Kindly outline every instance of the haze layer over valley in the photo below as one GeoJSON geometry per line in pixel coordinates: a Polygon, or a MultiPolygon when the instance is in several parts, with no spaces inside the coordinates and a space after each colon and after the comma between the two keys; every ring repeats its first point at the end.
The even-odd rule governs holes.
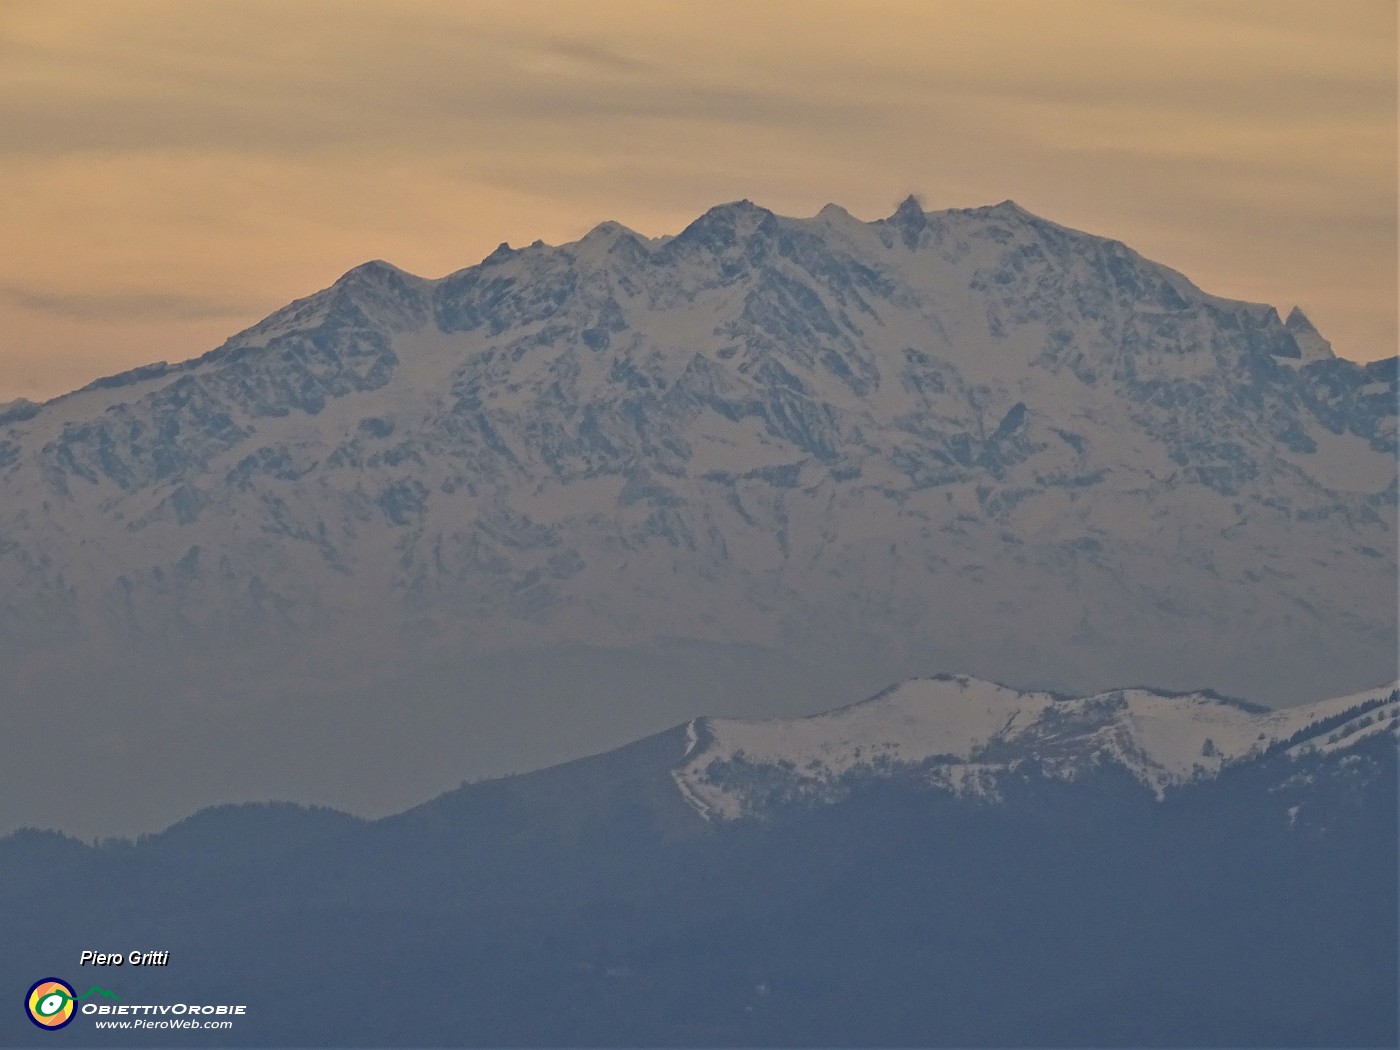
{"type": "Polygon", "coordinates": [[[279,795],[379,814],[471,777],[520,770],[598,750],[701,714],[759,717],[812,713],[912,675],[949,671],[1085,694],[1124,685],[1216,690],[1274,704],[1345,693],[1395,677],[1396,363],[1340,360],[1300,311],[1219,299],[1119,243],[1060,227],[1014,205],[927,213],[911,198],[888,218],[866,224],[832,205],[811,219],[783,218],[745,201],[713,208],[675,237],[648,240],[607,222],[573,245],[499,249],[480,264],[433,281],[370,262],[191,362],[137,369],[45,404],[0,408],[0,657],[15,723],[0,748],[6,820],[101,833],[152,829],[205,802],[279,795]],[[46,748],[62,726],[62,764],[46,748]]]}

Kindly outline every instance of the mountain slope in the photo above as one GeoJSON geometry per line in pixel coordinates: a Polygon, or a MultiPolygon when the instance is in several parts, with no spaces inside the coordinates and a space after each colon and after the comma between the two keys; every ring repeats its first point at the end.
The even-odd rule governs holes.
{"type": "MultiPolygon", "coordinates": [[[[674,237],[649,240],[608,222],[572,245],[499,249],[480,264],[434,281],[370,262],[191,362],[135,369],[39,407],[18,405],[0,413],[0,647],[19,708],[108,696],[131,716],[101,732],[147,740],[160,720],[190,723],[178,742],[238,738],[246,768],[270,765],[256,732],[232,733],[212,712],[272,726],[290,706],[322,713],[347,696],[388,716],[470,702],[481,661],[528,650],[545,665],[567,646],[615,653],[567,728],[601,747],[694,713],[695,700],[628,695],[626,715],[586,716],[642,656],[677,642],[716,649],[714,696],[742,697],[753,668],[804,667],[830,690],[820,697],[793,678],[782,707],[733,713],[787,714],[797,694],[822,707],[882,680],[951,669],[1085,693],[1133,680],[1291,702],[1389,677],[1395,665],[1395,359],[1364,366],[1336,358],[1303,314],[1216,298],[1119,243],[1064,228],[1013,205],[926,213],[911,199],[885,220],[863,223],[832,205],[811,219],[784,218],[744,201],[712,209],[674,237]],[[427,697],[409,680],[426,665],[452,668],[427,697]],[[724,677],[739,647],[756,660],[724,677]]],[[[542,756],[508,743],[551,714],[522,691],[507,731],[497,717],[461,723],[517,768],[542,756]]],[[[110,749],[95,736],[86,747],[99,766],[110,749]]],[[[437,756],[434,776],[461,776],[437,756]]]]}
{"type": "MultiPolygon", "coordinates": [[[[206,996],[249,1003],[235,1033],[237,1045],[470,1045],[1381,1046],[1396,1033],[1396,690],[1319,702],[1288,717],[1212,697],[1132,693],[1111,720],[1138,733],[1139,752],[1083,748],[1085,717],[1118,697],[1048,699],[965,678],[912,683],[821,717],[765,725],[701,722],[553,769],[465,787],[375,823],[291,806],[217,807],[140,841],[92,847],[34,830],[0,839],[0,905],[11,918],[0,977],[21,987],[26,973],[68,974],[84,945],[154,944],[173,952],[170,969],[128,968],[105,975],[123,1002],[206,996]],[[846,768],[841,791],[766,793],[736,820],[692,807],[671,774],[691,775],[743,746],[777,772],[801,776],[803,754],[840,762],[856,746],[892,739],[966,753],[983,737],[989,706],[1026,712],[1044,729],[1050,708],[1065,708],[1068,734],[1014,733],[975,791],[926,775],[928,763],[887,761],[846,768]],[[1205,730],[1222,736],[1231,759],[1155,792],[1134,763],[1144,752],[1160,758],[1205,730]],[[33,899],[64,900],[64,908],[35,909],[33,899]],[[434,1008],[403,1011],[429,995],[434,1008]]],[[[74,1045],[149,1043],[149,1033],[94,1032],[83,1020],[68,1031],[74,1045]]],[[[767,785],[753,777],[727,786],[752,804],[767,785]]],[[[14,1013],[0,1019],[0,1040],[21,1041],[14,1013]]],[[[192,1045],[215,1045],[229,1033],[185,1032],[192,1045]]]]}
{"type": "Polygon", "coordinates": [[[1073,780],[1106,767],[1120,768],[1161,797],[1167,789],[1218,776],[1224,769],[1286,746],[1292,755],[1349,746],[1397,727],[1397,685],[1274,711],[1205,693],[1173,695],[1146,689],[1117,690],[1081,699],[1024,692],[958,675],[904,683],[863,702],[830,713],[797,720],[747,721],[703,719],[688,724],[688,747],[673,776],[680,793],[707,820],[759,815],[775,806],[845,797],[861,780],[891,776],[912,777],[957,793],[996,794],[998,781],[1028,762],[1043,776],[1073,780]]]}

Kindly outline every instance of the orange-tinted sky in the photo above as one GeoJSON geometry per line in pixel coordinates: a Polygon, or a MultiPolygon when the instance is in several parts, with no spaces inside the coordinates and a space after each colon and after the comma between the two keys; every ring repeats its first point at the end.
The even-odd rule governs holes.
{"type": "Polygon", "coordinates": [[[830,200],[867,219],[886,214],[911,191],[931,209],[1013,199],[1052,220],[1121,239],[1221,295],[1303,307],[1342,355],[1367,360],[1396,353],[1396,7],[1392,0],[889,0],[603,0],[471,2],[0,0],[0,397],[47,397],[141,362],[189,357],[371,257],[432,277],[475,262],[501,242],[569,241],[608,217],[651,235],[677,231],[709,205],[745,196],[784,214],[812,214],[830,200]]]}

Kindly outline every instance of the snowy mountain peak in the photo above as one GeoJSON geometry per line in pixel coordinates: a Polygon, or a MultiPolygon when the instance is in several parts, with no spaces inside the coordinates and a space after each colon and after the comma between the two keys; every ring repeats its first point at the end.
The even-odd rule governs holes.
{"type": "Polygon", "coordinates": [[[482,265],[493,263],[503,262],[512,258],[517,254],[517,249],[515,249],[506,241],[502,241],[493,251],[483,258],[482,265]]]}
{"type": "Polygon", "coordinates": [[[1330,342],[1322,336],[1299,307],[1295,306],[1289,314],[1285,322],[1285,327],[1291,334],[1299,350],[1304,363],[1320,360],[1329,360],[1335,357],[1330,342]]]}
{"type": "Polygon", "coordinates": [[[1013,199],[1008,198],[989,207],[989,211],[1001,215],[1015,215],[1042,222],[1046,220],[1025,208],[1013,199]]]}
{"type": "Polygon", "coordinates": [[[928,225],[928,219],[918,199],[912,194],[904,199],[887,221],[889,225],[898,230],[905,247],[913,250],[918,247],[921,234],[928,225]]]}
{"type": "Polygon", "coordinates": [[[907,681],[862,702],[805,719],[756,721],[705,719],[688,726],[687,748],[672,776],[685,799],[703,816],[729,819],[760,814],[775,802],[840,799],[862,778],[911,775],[949,791],[995,794],[997,778],[1030,761],[1048,775],[1069,779],[1109,765],[1122,768],[1161,797],[1169,787],[1216,775],[1227,766],[1284,745],[1293,753],[1349,747],[1375,733],[1397,729],[1397,684],[1291,708],[1271,710],[1205,692],[1174,694],[1145,689],[1120,689],[1080,698],[1013,689],[962,675],[907,681]]]}
{"type": "Polygon", "coordinates": [[[364,262],[350,269],[335,282],[335,286],[353,285],[358,283],[397,282],[407,280],[422,280],[419,277],[384,260],[376,259],[364,262]]]}
{"type": "Polygon", "coordinates": [[[682,246],[721,251],[744,241],[760,232],[771,232],[776,228],[777,215],[747,199],[713,206],[688,226],[669,243],[673,247],[682,246]]]}
{"type": "Polygon", "coordinates": [[[624,267],[642,264],[649,254],[649,240],[622,224],[611,220],[593,227],[579,240],[563,247],[572,252],[574,259],[585,266],[596,267],[609,265],[609,261],[624,267]]]}
{"type": "Polygon", "coordinates": [[[369,326],[378,326],[389,332],[407,331],[420,327],[424,316],[429,310],[434,282],[418,276],[381,260],[374,260],[355,267],[342,276],[328,291],[339,296],[338,302],[358,309],[362,313],[358,320],[369,326]]]}
{"type": "Polygon", "coordinates": [[[918,196],[909,193],[898,205],[887,221],[896,225],[910,225],[921,227],[926,223],[928,217],[918,196]]]}
{"type": "Polygon", "coordinates": [[[759,648],[804,666],[859,667],[859,686],[951,666],[1092,692],[1116,681],[1212,682],[1233,693],[1292,701],[1372,679],[1394,664],[1396,363],[1299,356],[1313,327],[1265,306],[1217,298],[1118,242],[1036,219],[1014,204],[927,212],[911,197],[888,218],[865,223],[832,206],[813,218],[781,217],[747,200],[713,207],[674,237],[645,240],[608,222],[571,244],[509,248],[435,281],[369,262],[190,362],[140,367],[38,408],[10,407],[0,419],[0,657],[16,661],[164,647],[319,646],[335,673],[354,679],[356,659],[413,666],[427,651],[487,656],[518,645],[643,647],[660,638],[759,648]]]}
{"type": "Polygon", "coordinates": [[[581,238],[578,244],[586,244],[596,242],[601,242],[609,245],[622,237],[640,238],[637,233],[621,223],[613,220],[607,220],[595,226],[581,238]]]}
{"type": "Polygon", "coordinates": [[[917,220],[924,218],[925,214],[920,198],[916,195],[911,193],[902,200],[890,217],[891,220],[898,220],[902,221],[917,220]]]}

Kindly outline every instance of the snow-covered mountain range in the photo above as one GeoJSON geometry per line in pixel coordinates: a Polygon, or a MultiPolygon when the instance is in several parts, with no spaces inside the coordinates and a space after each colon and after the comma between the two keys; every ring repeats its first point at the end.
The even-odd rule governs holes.
{"type": "Polygon", "coordinates": [[[1275,711],[1208,693],[1169,694],[1147,689],[1121,689],[1079,699],[1024,691],[961,675],[906,681],[864,701],[824,714],[789,720],[698,719],[686,725],[686,749],[671,774],[684,799],[708,821],[761,815],[788,804],[839,801],[860,783],[879,777],[911,778],[948,791],[996,797],[999,778],[1031,761],[1042,774],[1069,780],[1111,766],[1120,768],[1161,796],[1168,788],[1214,777],[1227,767],[1280,750],[1295,758],[1306,753],[1329,754],[1400,726],[1400,683],[1275,711]]]}
{"type": "MultiPolygon", "coordinates": [[[[57,702],[76,726],[107,701],[140,715],[89,728],[88,759],[113,763],[144,734],[184,726],[169,746],[247,748],[228,774],[259,768],[253,752],[299,731],[315,747],[330,716],[287,718],[309,696],[355,696],[381,722],[414,718],[409,677],[425,666],[526,652],[652,652],[673,642],[741,656],[745,666],[715,687],[743,715],[791,713],[743,686],[770,656],[830,680],[829,695],[803,688],[809,712],[886,681],[949,670],[1085,694],[1133,681],[1292,703],[1393,677],[1396,659],[1396,359],[1363,365],[1338,358],[1301,312],[1217,298],[1123,245],[1037,218],[1015,204],[927,213],[911,198],[887,218],[865,223],[833,205],[800,220],[743,201],[712,208],[676,236],[649,239],[607,222],[571,245],[500,248],[480,263],[434,281],[370,262],[190,362],[144,366],[40,405],[17,401],[0,409],[0,653],[16,708],[39,711],[57,702]]],[[[684,675],[666,663],[601,733],[585,712],[563,726],[553,688],[524,688],[465,734],[520,764],[567,756],[520,751],[504,721],[594,735],[579,750],[639,735],[701,710],[688,700],[638,715],[684,675]]],[[[474,667],[433,687],[438,709],[480,679],[474,667]]],[[[38,721],[14,734],[19,762],[48,732],[38,721]]],[[[604,674],[588,697],[616,688],[604,674]]]]}

